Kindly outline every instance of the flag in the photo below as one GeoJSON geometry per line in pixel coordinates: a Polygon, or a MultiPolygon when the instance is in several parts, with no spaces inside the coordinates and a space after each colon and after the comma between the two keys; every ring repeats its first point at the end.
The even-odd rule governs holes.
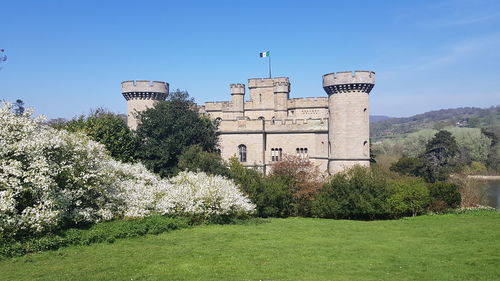
{"type": "Polygon", "coordinates": [[[264,52],[262,52],[260,53],[260,57],[269,57],[270,52],[268,51],[264,52]]]}

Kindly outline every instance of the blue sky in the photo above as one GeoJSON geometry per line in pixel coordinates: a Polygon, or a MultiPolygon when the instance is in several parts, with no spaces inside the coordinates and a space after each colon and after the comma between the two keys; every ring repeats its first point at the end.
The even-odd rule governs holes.
{"type": "Polygon", "coordinates": [[[500,1],[479,0],[389,1],[170,1],[12,1],[0,0],[0,49],[5,49],[8,60],[0,65],[0,100],[14,101],[19,98],[50,118],[62,117],[69,118],[87,112],[92,108],[105,107],[116,112],[126,112],[126,104],[120,92],[120,82],[124,80],[141,79],[168,81],[170,88],[187,90],[198,103],[217,100],[229,100],[229,83],[247,83],[247,78],[267,76],[267,61],[258,57],[259,52],[270,50],[273,64],[273,76],[289,76],[292,84],[291,97],[326,96],[321,87],[321,76],[326,73],[349,70],[374,70],[377,74],[376,85],[371,95],[371,114],[407,116],[435,109],[468,106],[486,107],[500,104],[500,1]]]}

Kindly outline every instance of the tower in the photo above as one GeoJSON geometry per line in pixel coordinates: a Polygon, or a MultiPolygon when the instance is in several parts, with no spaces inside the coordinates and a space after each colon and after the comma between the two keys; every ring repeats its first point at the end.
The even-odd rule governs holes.
{"type": "Polygon", "coordinates": [[[234,117],[240,117],[244,115],[244,105],[245,85],[243,84],[230,84],[230,90],[232,101],[232,109],[234,112],[236,116],[234,117]]]}
{"type": "Polygon", "coordinates": [[[125,81],[121,83],[123,96],[127,101],[128,107],[127,124],[130,129],[135,130],[138,124],[137,113],[153,107],[159,101],[165,100],[169,92],[169,84],[165,82],[144,80],[133,80],[129,81],[125,81]]]}
{"type": "Polygon", "coordinates": [[[288,110],[288,103],[290,88],[290,83],[288,77],[281,77],[273,79],[274,93],[274,106],[275,116],[278,118],[286,118],[288,110]]]}
{"type": "Polygon", "coordinates": [[[323,87],[328,95],[329,125],[329,132],[328,139],[329,143],[328,164],[329,173],[333,174],[342,171],[355,165],[369,166],[370,156],[369,133],[369,94],[374,86],[375,80],[375,73],[370,71],[343,72],[331,73],[323,75],[323,87]]]}

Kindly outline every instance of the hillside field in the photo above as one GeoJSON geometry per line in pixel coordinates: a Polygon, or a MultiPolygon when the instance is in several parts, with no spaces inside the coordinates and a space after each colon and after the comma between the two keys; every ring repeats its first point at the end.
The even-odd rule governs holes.
{"type": "Polygon", "coordinates": [[[425,216],[389,221],[353,221],[299,218],[273,219],[237,225],[210,225],[175,231],[155,236],[119,240],[112,244],[98,244],[82,247],[72,247],[0,261],[1,280],[233,280],[500,280],[500,212],[456,215],[425,216]]]}

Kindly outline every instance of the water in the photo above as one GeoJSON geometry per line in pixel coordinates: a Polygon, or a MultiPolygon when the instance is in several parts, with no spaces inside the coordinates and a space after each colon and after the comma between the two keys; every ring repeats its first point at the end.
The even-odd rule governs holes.
{"type": "Polygon", "coordinates": [[[497,208],[495,209],[500,209],[500,180],[487,180],[489,181],[484,181],[487,187],[486,192],[486,204],[489,206],[497,208]]]}

